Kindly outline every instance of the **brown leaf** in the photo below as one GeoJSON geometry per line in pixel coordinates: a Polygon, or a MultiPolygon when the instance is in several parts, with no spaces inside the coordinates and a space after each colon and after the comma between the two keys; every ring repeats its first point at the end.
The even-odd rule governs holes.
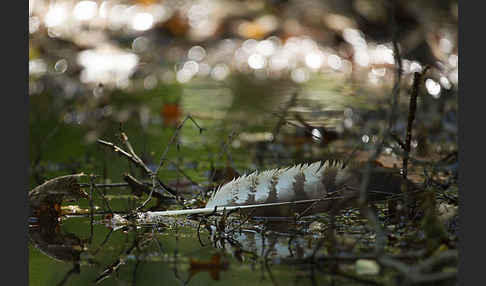
{"type": "Polygon", "coordinates": [[[162,116],[166,125],[172,126],[176,126],[179,124],[180,118],[182,114],[179,104],[173,103],[167,103],[162,106],[161,113],[162,116]]]}
{"type": "Polygon", "coordinates": [[[217,253],[212,256],[211,260],[207,261],[199,261],[190,259],[190,267],[189,271],[190,273],[190,277],[194,276],[197,272],[208,272],[213,280],[220,280],[220,271],[224,271],[228,269],[229,262],[225,260],[221,261],[221,254],[217,253]]]}

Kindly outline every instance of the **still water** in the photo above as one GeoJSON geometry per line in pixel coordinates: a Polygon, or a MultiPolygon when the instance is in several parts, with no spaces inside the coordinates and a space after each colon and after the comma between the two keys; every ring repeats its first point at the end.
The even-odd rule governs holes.
{"type": "MultiPolygon", "coordinates": [[[[147,181],[135,166],[97,144],[95,139],[104,139],[124,147],[118,136],[120,121],[135,150],[149,167],[155,169],[177,126],[189,114],[203,130],[188,120],[179,131],[178,139],[170,146],[166,162],[159,174],[159,178],[181,192],[190,207],[201,207],[208,193],[217,183],[211,170],[230,168],[241,174],[251,171],[331,158],[345,158],[351,154],[365,156],[384,128],[390,88],[386,86],[379,88],[357,86],[347,79],[326,75],[300,86],[277,80],[257,80],[239,76],[225,84],[209,82],[195,82],[174,90],[167,87],[131,97],[125,93],[113,93],[95,103],[76,105],[68,117],[85,117],[82,123],[65,120],[62,124],[41,116],[42,111],[32,111],[31,120],[37,120],[33,141],[47,133],[53,136],[41,139],[42,160],[31,179],[32,188],[36,186],[36,175],[44,179],[80,172],[97,174],[96,184],[119,183],[125,171],[147,181]],[[89,112],[100,109],[102,115],[97,119],[90,119],[89,112]]],[[[245,220],[237,215],[225,223],[226,233],[217,232],[215,220],[201,225],[200,220],[185,217],[169,218],[161,224],[116,226],[112,224],[108,203],[112,212],[124,214],[140,205],[147,197],[136,198],[127,187],[98,188],[94,194],[93,207],[94,216],[90,216],[91,205],[87,199],[62,204],[64,215],[59,223],[29,227],[29,285],[249,285],[338,285],[385,284],[393,279],[387,272],[378,272],[378,265],[362,263],[371,252],[375,234],[356,209],[343,210],[334,223],[339,247],[333,249],[326,238],[330,217],[325,215],[269,222],[264,219],[245,220]],[[321,259],[326,255],[332,257],[341,255],[339,259],[331,263],[321,259]]],[[[407,97],[399,105],[398,132],[405,130],[407,97]]],[[[400,162],[390,145],[382,157],[390,167],[400,162]]],[[[452,140],[441,140],[441,148],[446,149],[456,144],[452,140]]],[[[384,227],[386,233],[393,233],[393,225],[385,220],[384,227]]],[[[431,98],[427,98],[428,106],[439,104],[431,98]]],[[[37,98],[35,104],[51,100],[46,94],[47,99],[37,98]]],[[[430,120],[438,120],[433,113],[429,113],[430,120]]],[[[432,133],[429,142],[435,143],[432,133]]],[[[157,203],[153,200],[146,209],[157,203]]]]}

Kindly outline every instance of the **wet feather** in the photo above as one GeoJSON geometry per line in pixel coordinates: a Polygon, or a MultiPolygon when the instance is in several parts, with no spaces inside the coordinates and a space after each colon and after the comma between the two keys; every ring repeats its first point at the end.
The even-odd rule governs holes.
{"type": "MultiPolygon", "coordinates": [[[[243,212],[249,212],[257,216],[291,216],[295,214],[304,212],[308,214],[328,211],[332,208],[342,208],[354,203],[359,194],[360,185],[364,174],[363,164],[346,164],[339,160],[317,161],[310,164],[302,164],[284,168],[273,169],[244,175],[231,181],[217,189],[212,195],[204,208],[199,209],[179,210],[159,212],[149,212],[142,215],[141,220],[146,222],[166,216],[194,214],[208,214],[221,211],[238,209],[243,212]]],[[[379,167],[375,167],[371,174],[368,190],[370,200],[378,200],[387,198],[392,195],[401,193],[401,187],[404,182],[413,186],[411,182],[407,181],[394,169],[379,167]]]]}
{"type": "MultiPolygon", "coordinates": [[[[206,208],[238,206],[305,201],[329,198],[334,195],[341,199],[351,201],[353,197],[357,195],[363,175],[361,165],[345,165],[343,161],[335,160],[313,162],[309,164],[302,164],[289,167],[256,172],[234,179],[216,190],[206,204],[206,208]]],[[[399,193],[402,180],[398,173],[386,168],[380,167],[371,173],[371,182],[368,191],[373,194],[372,199],[382,199],[389,195],[399,193]]],[[[312,203],[308,202],[299,206],[279,206],[259,211],[263,215],[289,215],[293,211],[297,212],[307,207],[312,203]]],[[[324,200],[315,206],[311,212],[314,213],[328,210],[335,204],[337,199],[332,200],[324,200]]]]}

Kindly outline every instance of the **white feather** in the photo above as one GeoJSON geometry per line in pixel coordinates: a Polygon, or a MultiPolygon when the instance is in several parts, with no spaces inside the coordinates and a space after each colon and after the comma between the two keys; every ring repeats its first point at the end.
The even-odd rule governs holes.
{"type": "MultiPolygon", "coordinates": [[[[211,208],[217,206],[221,206],[242,205],[248,203],[265,203],[271,194],[273,183],[276,191],[276,202],[292,201],[296,200],[298,189],[305,193],[304,197],[310,199],[322,197],[326,193],[326,189],[322,182],[322,178],[325,174],[325,169],[333,166],[327,160],[325,163],[317,162],[310,164],[302,164],[280,169],[274,169],[258,172],[254,172],[248,175],[244,175],[226,184],[218,189],[209,200],[206,207],[211,208]],[[250,196],[254,196],[251,200],[250,201],[250,196]],[[302,182],[297,182],[298,178],[302,182]]],[[[336,164],[336,168],[342,168],[342,165],[336,164]]]]}
{"type": "Polygon", "coordinates": [[[313,198],[317,198],[321,194],[326,193],[326,188],[322,182],[322,177],[326,171],[318,173],[320,169],[321,163],[319,162],[315,162],[303,169],[303,171],[305,178],[304,191],[309,197],[313,198]]]}
{"type": "Polygon", "coordinates": [[[297,166],[290,167],[285,170],[283,174],[279,179],[278,184],[277,182],[276,189],[278,190],[277,195],[278,201],[291,201],[294,196],[294,190],[295,178],[301,171],[301,165],[295,165],[297,166]]]}
{"type": "MultiPolygon", "coordinates": [[[[329,210],[336,198],[326,197],[327,192],[332,192],[345,185],[352,188],[345,188],[351,192],[359,188],[360,181],[358,172],[350,167],[345,167],[342,161],[325,161],[279,169],[274,169],[260,172],[256,172],[237,178],[217,189],[204,208],[157,212],[148,212],[147,217],[152,220],[166,216],[194,214],[210,214],[215,211],[219,212],[225,210],[258,210],[260,215],[279,216],[291,216],[299,205],[300,211],[307,210],[307,206],[314,206],[307,214],[325,211],[329,210]],[[269,196],[275,196],[269,200],[269,196]]],[[[378,180],[384,180],[384,191],[390,189],[389,194],[399,194],[402,177],[398,174],[393,178],[389,177],[387,173],[383,170],[372,173],[378,180]]]]}
{"type": "Polygon", "coordinates": [[[273,170],[269,170],[261,172],[258,176],[257,186],[255,196],[255,201],[257,202],[261,202],[265,201],[268,196],[268,192],[270,188],[272,177],[276,170],[274,168],[273,170]]]}

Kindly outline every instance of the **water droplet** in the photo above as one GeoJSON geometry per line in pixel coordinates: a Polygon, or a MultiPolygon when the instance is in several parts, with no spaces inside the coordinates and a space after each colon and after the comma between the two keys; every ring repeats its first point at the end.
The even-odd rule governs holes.
{"type": "Polygon", "coordinates": [[[361,139],[362,139],[362,142],[366,144],[367,143],[368,143],[370,139],[368,135],[364,134],[366,135],[363,135],[361,139]]]}
{"type": "Polygon", "coordinates": [[[314,142],[318,142],[318,143],[322,141],[323,139],[323,137],[319,129],[314,128],[313,130],[312,128],[312,139],[314,142]]]}
{"type": "Polygon", "coordinates": [[[54,68],[56,72],[63,73],[67,70],[68,66],[68,63],[66,59],[61,59],[56,62],[54,68]]]}

